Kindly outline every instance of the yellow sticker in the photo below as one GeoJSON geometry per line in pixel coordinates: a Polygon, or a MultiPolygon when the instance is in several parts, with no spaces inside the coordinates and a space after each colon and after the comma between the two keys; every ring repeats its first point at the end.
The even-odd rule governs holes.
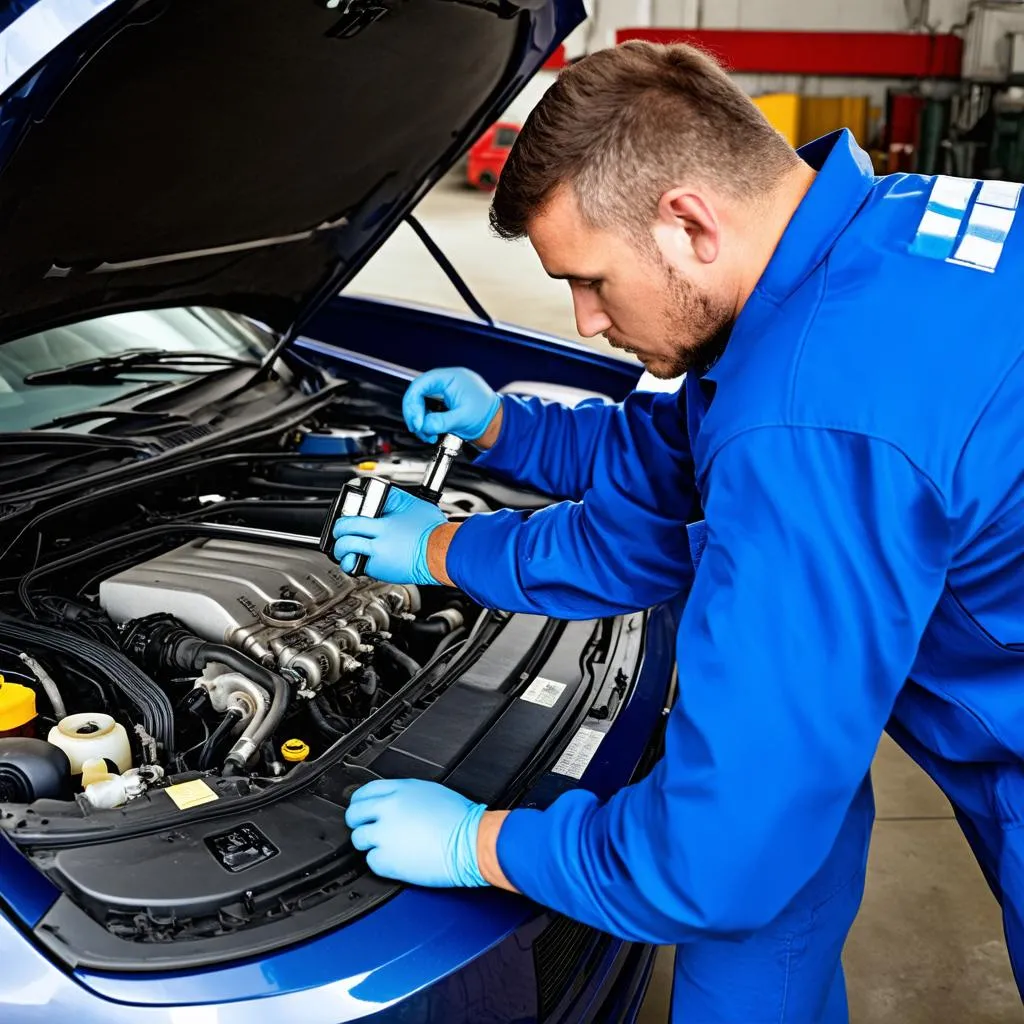
{"type": "Polygon", "coordinates": [[[177,784],[166,788],[165,792],[182,811],[218,799],[218,795],[201,778],[189,782],[177,784]]]}
{"type": "Polygon", "coordinates": [[[373,471],[377,466],[376,461],[364,461],[357,464],[357,469],[361,471],[373,471]]]}

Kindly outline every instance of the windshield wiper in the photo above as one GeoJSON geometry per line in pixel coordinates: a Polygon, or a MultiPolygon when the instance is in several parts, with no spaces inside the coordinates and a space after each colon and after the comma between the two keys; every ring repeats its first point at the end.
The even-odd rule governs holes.
{"type": "Polygon", "coordinates": [[[154,350],[133,350],[116,355],[99,357],[55,368],[33,372],[22,378],[25,385],[54,384],[104,384],[125,374],[149,370],[180,368],[186,372],[207,367],[219,369],[238,368],[255,368],[260,365],[253,360],[224,354],[189,351],[173,352],[154,350]]]}

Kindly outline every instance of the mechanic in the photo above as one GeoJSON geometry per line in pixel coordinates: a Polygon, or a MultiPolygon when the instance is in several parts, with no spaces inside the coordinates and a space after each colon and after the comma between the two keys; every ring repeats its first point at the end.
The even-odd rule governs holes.
{"type": "Polygon", "coordinates": [[[841,949],[861,899],[874,808],[868,768],[885,727],[946,792],[1000,905],[1018,986],[1024,981],[1024,409],[1024,329],[1020,317],[1024,229],[1014,221],[1020,185],[900,175],[879,178],[848,132],[838,132],[795,153],[713,61],[688,47],[632,43],[592,55],[564,71],[529,117],[501,177],[490,216],[499,235],[530,238],[546,271],[571,287],[579,331],[635,353],[656,377],[687,376],[679,394],[633,393],[619,405],[586,402],[574,409],[496,394],[468,369],[435,370],[412,383],[403,406],[409,427],[427,442],[446,430],[476,442],[488,467],[567,499],[534,514],[506,510],[449,524],[435,507],[396,492],[381,520],[347,517],[336,523],[337,558],[368,554],[368,573],[388,581],[455,584],[485,606],[567,618],[590,618],[638,610],[688,592],[678,634],[679,697],[668,719],[664,755],[647,777],[603,802],[582,789],[563,794],[547,809],[488,810],[433,782],[380,780],[357,790],[346,815],[373,871],[431,887],[499,885],[626,940],[677,945],[673,1009],[676,1021],[846,1021],[841,949]],[[449,412],[426,414],[427,395],[443,397],[449,412]]]}

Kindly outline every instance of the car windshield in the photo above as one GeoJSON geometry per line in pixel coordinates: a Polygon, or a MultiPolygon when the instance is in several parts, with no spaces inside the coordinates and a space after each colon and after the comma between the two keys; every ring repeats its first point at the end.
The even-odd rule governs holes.
{"type": "Polygon", "coordinates": [[[210,370],[169,366],[133,369],[89,383],[64,381],[25,383],[26,376],[93,360],[141,351],[193,353],[258,361],[268,353],[274,339],[246,318],[220,310],[202,307],[181,307],[113,314],[41,332],[0,344],[0,431],[27,431],[63,417],[85,412],[161,383],[170,383],[210,370]]]}
{"type": "Polygon", "coordinates": [[[518,132],[515,128],[499,128],[496,133],[495,140],[495,144],[497,148],[511,148],[517,138],[518,132]]]}

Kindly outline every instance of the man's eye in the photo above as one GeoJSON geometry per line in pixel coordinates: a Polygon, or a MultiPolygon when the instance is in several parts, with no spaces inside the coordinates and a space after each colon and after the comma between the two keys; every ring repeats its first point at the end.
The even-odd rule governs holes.
{"type": "Polygon", "coordinates": [[[599,291],[603,281],[599,279],[595,279],[584,282],[584,287],[592,291],[599,291]]]}

